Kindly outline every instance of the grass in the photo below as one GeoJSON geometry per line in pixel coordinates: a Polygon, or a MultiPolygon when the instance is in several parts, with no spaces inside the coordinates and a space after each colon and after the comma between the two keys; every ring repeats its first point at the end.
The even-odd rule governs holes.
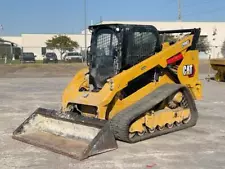
{"type": "Polygon", "coordinates": [[[34,63],[28,63],[30,62],[24,63],[20,63],[20,60],[12,60],[11,62],[11,60],[6,63],[8,64],[5,64],[5,60],[4,59],[0,59],[0,65],[28,65],[26,66],[31,65],[31,66],[34,65],[47,65],[51,64],[52,65],[56,65],[60,64],[63,65],[61,64],[66,65],[76,65],[80,64],[80,65],[84,64],[84,65],[87,63],[74,62],[70,63],[62,61],[59,60],[57,64],[55,63],[51,63],[51,62],[47,64],[43,64],[43,61],[41,60],[36,60],[36,62],[34,63]]]}
{"type": "MultiPolygon", "coordinates": [[[[20,60],[8,60],[6,64],[9,65],[14,64],[12,65],[16,64],[20,64],[18,65],[22,64],[20,62],[20,60]]],[[[38,61],[35,62],[37,63],[25,63],[28,64],[42,64],[42,61],[38,60],[38,61]]],[[[5,64],[5,60],[4,59],[0,59],[0,64],[5,64]]]]}

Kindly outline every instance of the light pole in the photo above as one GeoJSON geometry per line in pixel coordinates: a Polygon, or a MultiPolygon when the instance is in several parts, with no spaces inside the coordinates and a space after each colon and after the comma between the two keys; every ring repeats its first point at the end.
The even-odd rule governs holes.
{"type": "Polygon", "coordinates": [[[216,26],[213,30],[213,35],[212,33],[213,40],[212,38],[213,42],[212,49],[212,54],[213,58],[215,58],[215,54],[216,42],[217,29],[216,26]]]}
{"type": "Polygon", "coordinates": [[[87,27],[86,29],[87,25],[87,2],[86,1],[88,0],[84,0],[84,21],[85,35],[85,48],[84,52],[85,50],[84,54],[85,53],[84,57],[85,57],[86,60],[87,58],[87,50],[86,52],[87,48],[87,27]]]}
{"type": "Polygon", "coordinates": [[[181,10],[181,0],[178,0],[178,21],[182,21],[181,10]]]}

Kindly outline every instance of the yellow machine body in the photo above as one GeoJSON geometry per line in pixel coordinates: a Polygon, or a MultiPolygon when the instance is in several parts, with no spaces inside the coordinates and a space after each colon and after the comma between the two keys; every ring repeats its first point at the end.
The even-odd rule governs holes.
{"type": "Polygon", "coordinates": [[[223,58],[219,58],[215,59],[210,59],[210,64],[212,68],[212,69],[216,71],[215,77],[214,77],[216,81],[220,82],[224,82],[225,80],[225,59],[223,58]]]}
{"type": "MultiPolygon", "coordinates": [[[[200,33],[200,29],[188,29],[190,30],[167,31],[159,33],[163,34],[168,33],[173,33],[192,32],[174,43],[167,42],[158,44],[161,48],[154,51],[154,54],[145,56],[139,52],[138,56],[143,55],[144,59],[139,61],[127,68],[122,67],[117,73],[108,78],[102,83],[101,76],[93,76],[92,65],[77,72],[63,92],[61,111],[50,110],[39,108],[14,131],[13,136],[14,139],[34,145],[81,160],[91,156],[113,150],[117,148],[116,140],[119,140],[130,143],[135,143],[143,140],[184,129],[195,125],[198,118],[197,110],[194,101],[202,98],[202,85],[199,79],[199,64],[198,51],[195,46],[200,33]],[[90,77],[101,80],[95,83],[90,81],[90,77]]],[[[159,36],[158,31],[154,27],[133,25],[134,26],[124,25],[97,25],[94,29],[91,48],[93,53],[100,56],[101,49],[97,50],[95,44],[100,44],[108,50],[108,46],[100,43],[106,42],[109,37],[115,41],[110,43],[111,47],[116,43],[115,39],[122,43],[131,41],[136,43],[134,37],[143,38],[137,42],[144,42],[136,50],[143,49],[148,50],[155,41],[145,38],[148,36],[153,38],[159,36]],[[139,33],[144,30],[143,36],[139,33]],[[100,37],[98,42],[95,37],[100,37]]],[[[117,44],[112,52],[115,57],[112,64],[117,63],[115,58],[123,51],[129,48],[125,43],[122,50],[117,44]]],[[[107,58],[96,57],[96,64],[106,59],[104,63],[108,62],[107,58]]],[[[109,69],[104,69],[101,75],[110,74],[109,69]]],[[[89,58],[90,63],[94,58],[89,58]]],[[[130,47],[134,49],[136,45],[130,47]]],[[[107,67],[103,64],[99,66],[107,67]]]]}
{"type": "MultiPolygon", "coordinates": [[[[181,83],[189,88],[192,94],[195,99],[202,99],[202,86],[198,76],[199,72],[199,68],[198,67],[199,63],[198,52],[197,50],[191,51],[187,51],[187,48],[192,44],[193,35],[190,35],[173,45],[169,46],[165,48],[159,53],[151,57],[136,65],[128,70],[122,72],[109,80],[99,92],[81,92],[78,90],[82,87],[86,87],[88,90],[88,79],[85,75],[88,73],[88,69],[84,69],[78,72],[72,80],[65,89],[62,96],[62,105],[63,111],[67,111],[69,105],[73,103],[92,106],[96,107],[97,114],[97,118],[102,119],[110,119],[119,112],[124,109],[136,102],[145,96],[149,93],[161,86],[168,83],[176,83],[166,74],[161,76],[158,82],[149,83],[145,86],[136,92],[125,99],[120,100],[117,94],[128,85],[129,81],[131,81],[149,70],[159,65],[162,67],[167,67],[167,60],[178,53],[181,52],[184,58],[178,68],[178,77],[181,83]],[[183,75],[183,69],[185,65],[194,65],[195,69],[195,72],[193,77],[183,75]],[[107,110],[111,102],[114,102],[113,107],[108,115],[107,110]],[[186,42],[190,42],[185,46],[181,45],[186,42]]],[[[82,112],[85,114],[91,116],[88,112],[82,112]]]]}

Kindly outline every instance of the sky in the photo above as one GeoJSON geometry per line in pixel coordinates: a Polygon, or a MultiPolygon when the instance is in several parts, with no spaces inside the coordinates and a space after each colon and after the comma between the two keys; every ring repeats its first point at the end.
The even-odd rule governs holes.
{"type": "MultiPolygon", "coordinates": [[[[0,32],[0,36],[13,36],[25,33],[80,33],[84,28],[84,0],[9,0],[0,0],[0,25],[3,25],[4,30],[0,32]]],[[[93,23],[97,23],[101,20],[106,21],[176,21],[178,13],[178,0],[87,0],[87,25],[93,23]]],[[[225,0],[181,0],[182,20],[185,21],[225,21],[225,0]]]]}

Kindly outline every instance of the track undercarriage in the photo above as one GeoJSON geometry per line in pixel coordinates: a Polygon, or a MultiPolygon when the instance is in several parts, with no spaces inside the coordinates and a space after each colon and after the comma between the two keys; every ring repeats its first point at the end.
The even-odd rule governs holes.
{"type": "Polygon", "coordinates": [[[133,105],[129,108],[124,110],[114,117],[111,121],[112,130],[118,140],[133,143],[154,137],[164,134],[176,131],[195,125],[198,117],[197,111],[191,95],[187,89],[180,86],[181,88],[175,85],[177,88],[174,87],[174,85],[168,85],[163,86],[133,105]]]}

